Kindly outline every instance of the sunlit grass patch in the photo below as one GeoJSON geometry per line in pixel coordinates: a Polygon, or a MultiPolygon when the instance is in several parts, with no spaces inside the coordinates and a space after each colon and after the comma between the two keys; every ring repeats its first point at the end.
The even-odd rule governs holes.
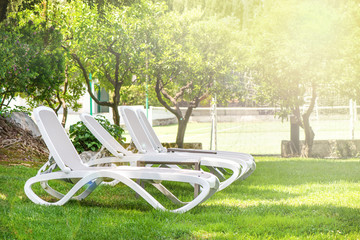
{"type": "MultiPolygon", "coordinates": [[[[0,237],[7,239],[25,239],[32,238],[51,239],[55,236],[61,239],[184,239],[360,239],[360,160],[356,159],[337,160],[323,159],[283,159],[263,157],[256,158],[257,168],[253,175],[242,182],[236,182],[223,191],[217,193],[208,200],[187,213],[177,214],[155,210],[144,200],[136,197],[132,190],[121,184],[114,187],[102,185],[83,201],[72,200],[63,206],[49,207],[36,205],[29,200],[24,193],[23,188],[25,181],[36,174],[37,168],[21,166],[0,166],[0,193],[7,198],[0,198],[1,217],[0,222],[0,237]]],[[[193,191],[190,185],[166,182],[165,184],[185,201],[192,198],[193,191]]],[[[147,185],[146,189],[167,206],[173,205],[154,188],[147,185]]],[[[66,189],[64,183],[59,183],[58,187],[66,189]]]]}

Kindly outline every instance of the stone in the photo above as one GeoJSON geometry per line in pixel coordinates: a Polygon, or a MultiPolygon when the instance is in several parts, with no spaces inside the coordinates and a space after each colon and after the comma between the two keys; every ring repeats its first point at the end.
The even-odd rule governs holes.
{"type": "MultiPolygon", "coordinates": [[[[309,157],[320,158],[352,158],[360,156],[360,139],[353,140],[333,139],[328,140],[314,140],[312,151],[309,157]]],[[[297,157],[293,150],[292,142],[284,139],[281,143],[281,157],[297,157]]],[[[304,141],[300,141],[300,149],[304,145],[304,141]]]]}
{"type": "MultiPolygon", "coordinates": [[[[184,143],[183,146],[184,149],[202,149],[202,143],[200,142],[194,142],[192,143],[184,143]]],[[[167,148],[178,148],[177,144],[175,143],[162,143],[163,146],[167,148]]]]}
{"type": "Polygon", "coordinates": [[[31,133],[33,137],[37,137],[41,136],[41,134],[37,126],[33,120],[27,114],[23,112],[13,112],[6,120],[16,125],[22,129],[31,133]]]}
{"type": "Polygon", "coordinates": [[[80,157],[84,164],[85,163],[86,163],[90,161],[97,153],[98,152],[89,151],[85,151],[83,152],[79,155],[80,157]]]}
{"type": "MultiPolygon", "coordinates": [[[[97,159],[104,158],[110,156],[110,153],[105,149],[101,150],[99,152],[87,151],[82,152],[79,156],[83,163],[87,163],[93,159],[97,159]]],[[[106,163],[98,165],[99,166],[111,166],[111,163],[106,163]]]]}

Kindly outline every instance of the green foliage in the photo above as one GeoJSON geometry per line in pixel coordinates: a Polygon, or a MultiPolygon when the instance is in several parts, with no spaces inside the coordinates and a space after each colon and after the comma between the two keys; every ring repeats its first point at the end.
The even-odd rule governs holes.
{"type": "Polygon", "coordinates": [[[337,69],[336,67],[337,75],[337,80],[336,84],[338,87],[334,89],[336,91],[347,98],[357,100],[359,103],[360,99],[360,53],[360,44],[359,40],[360,36],[360,4],[356,1],[347,1],[345,6],[341,4],[342,10],[342,16],[345,23],[342,27],[342,31],[338,33],[343,39],[341,50],[341,59],[339,59],[337,69]]]}
{"type": "Polygon", "coordinates": [[[171,12],[163,12],[159,17],[148,19],[147,46],[146,52],[148,63],[148,69],[145,71],[151,79],[153,85],[155,85],[157,80],[161,82],[162,90],[166,92],[173,97],[173,101],[164,96],[165,101],[172,106],[177,102],[185,101],[192,105],[197,105],[190,103],[198,99],[202,99],[211,94],[217,93],[222,100],[234,98],[232,94],[237,93],[236,99],[239,97],[239,83],[235,81],[238,77],[234,74],[239,68],[239,63],[242,54],[238,50],[238,41],[240,32],[238,30],[239,20],[233,17],[220,18],[216,17],[204,17],[201,11],[195,9],[190,11],[185,11],[181,13],[175,11],[171,12]],[[187,86],[180,95],[180,89],[187,86]]]}
{"type": "Polygon", "coordinates": [[[8,105],[16,95],[21,94],[25,97],[30,97],[36,100],[46,99],[50,98],[52,92],[58,90],[60,85],[64,80],[64,56],[60,49],[61,33],[52,26],[48,26],[46,22],[40,19],[30,20],[24,16],[29,12],[24,12],[12,16],[0,24],[0,48],[3,49],[0,53],[0,109],[4,106],[8,105]]]}
{"type": "Polygon", "coordinates": [[[248,34],[246,47],[248,54],[247,59],[250,73],[258,88],[257,99],[280,109],[276,113],[282,120],[287,119],[290,114],[295,116],[298,124],[305,132],[305,144],[301,151],[302,156],[308,156],[311,152],[315,135],[310,123],[310,117],[320,92],[325,97],[329,89],[333,89],[337,81],[338,72],[336,67],[341,60],[341,52],[343,47],[342,34],[343,25],[341,10],[337,6],[326,1],[285,1],[277,0],[271,6],[266,4],[261,13],[247,30],[248,34]]]}
{"type": "MultiPolygon", "coordinates": [[[[35,107],[39,105],[45,105],[51,107],[56,111],[61,107],[69,107],[75,111],[76,111],[82,106],[78,102],[79,98],[84,94],[85,90],[84,85],[79,76],[79,72],[74,63],[69,57],[63,49],[62,45],[65,41],[63,33],[61,31],[61,27],[58,20],[59,14],[56,10],[58,6],[57,3],[49,3],[46,5],[33,3],[31,10],[25,10],[19,13],[21,21],[25,22],[27,21],[36,23],[40,22],[42,25],[47,26],[51,29],[56,32],[57,39],[52,41],[51,46],[52,49],[62,56],[61,61],[58,61],[62,68],[58,70],[59,77],[63,80],[59,86],[55,88],[48,88],[46,96],[40,98],[35,95],[26,96],[28,103],[31,107],[35,107]]],[[[48,36],[44,41],[49,42],[48,36]]]]}
{"type": "Polygon", "coordinates": [[[29,116],[31,115],[31,111],[27,108],[23,106],[19,106],[15,105],[14,108],[12,108],[8,106],[4,106],[1,110],[0,112],[0,116],[6,117],[11,115],[14,112],[23,112],[29,115],[29,116]]]}
{"type": "Polygon", "coordinates": [[[281,108],[279,115],[284,119],[296,108],[303,105],[306,97],[312,96],[312,91],[326,92],[329,88],[333,88],[336,78],[334,78],[334,65],[338,60],[338,51],[342,45],[340,40],[341,24],[341,15],[336,8],[325,1],[321,2],[305,1],[275,1],[273,5],[263,9],[262,14],[257,17],[251,26],[247,30],[247,44],[243,46],[248,51],[247,62],[251,69],[251,74],[258,86],[257,96],[258,100],[281,108]]]}
{"type": "Polygon", "coordinates": [[[203,91],[207,88],[209,95],[217,95],[217,100],[226,104],[228,101],[241,98],[243,89],[241,84],[239,84],[239,78],[236,73],[241,70],[241,64],[244,53],[239,50],[240,31],[238,30],[239,20],[233,17],[217,18],[219,17],[211,17],[193,22],[189,27],[189,40],[186,44],[190,54],[194,53],[197,57],[195,62],[191,64],[190,72],[193,72],[187,79],[196,79],[196,83],[200,85],[193,88],[193,95],[190,95],[189,99],[193,99],[197,91],[203,91]]]}
{"type": "Polygon", "coordinates": [[[68,78],[68,87],[67,91],[64,91],[64,89],[58,93],[61,99],[62,97],[66,103],[68,107],[75,111],[77,111],[83,106],[79,103],[79,99],[84,95],[85,91],[86,90],[83,82],[79,74],[77,67],[76,69],[73,63],[69,63],[68,66],[70,70],[69,69],[68,78]]]}
{"type": "MultiPolygon", "coordinates": [[[[97,151],[101,148],[101,144],[93,135],[88,129],[82,121],[80,121],[75,124],[71,125],[69,131],[70,137],[75,147],[79,153],[86,151],[97,151]]],[[[124,130],[120,127],[116,125],[111,124],[105,117],[101,115],[97,115],[95,118],[117,141],[123,144],[126,139],[122,135],[124,134],[124,130]]]]}
{"type": "Polygon", "coordinates": [[[103,6],[102,14],[98,13],[97,10],[88,6],[81,1],[74,1],[62,9],[62,30],[67,39],[65,46],[69,52],[78,56],[82,62],[83,66],[88,73],[92,73],[94,79],[97,79],[99,85],[112,92],[118,95],[118,84],[130,87],[132,78],[140,64],[139,52],[142,46],[138,42],[142,33],[141,19],[146,9],[142,12],[141,6],[135,4],[131,7],[125,7],[117,8],[111,5],[103,6]]]}
{"type": "MultiPolygon", "coordinates": [[[[120,92],[120,98],[121,102],[127,105],[145,105],[146,97],[146,83],[137,83],[139,84],[134,84],[130,86],[123,86],[120,92]]],[[[156,97],[156,94],[153,88],[153,86],[149,84],[147,89],[148,93],[148,101],[149,106],[155,106],[159,107],[162,106],[158,101],[156,97]]]]}
{"type": "Polygon", "coordinates": [[[229,17],[225,18],[212,17],[204,17],[201,11],[194,9],[180,13],[176,11],[163,12],[158,16],[151,18],[147,21],[148,27],[146,46],[146,60],[148,64],[144,70],[144,75],[148,75],[156,92],[159,102],[177,117],[179,124],[178,134],[176,140],[177,144],[181,147],[183,142],[184,134],[192,109],[198,107],[201,102],[213,94],[218,94],[218,99],[225,102],[235,98],[239,98],[241,86],[236,80],[236,73],[241,58],[233,53],[241,54],[237,50],[239,32],[237,29],[239,22],[236,18],[229,17]],[[188,107],[186,114],[180,111],[180,106],[188,107]]]}
{"type": "Polygon", "coordinates": [[[228,17],[230,16],[235,17],[241,20],[241,25],[237,26],[240,27],[249,23],[254,18],[261,8],[265,1],[257,0],[241,0],[236,1],[232,0],[208,0],[204,1],[192,0],[183,1],[179,0],[166,0],[167,5],[168,5],[170,10],[174,11],[183,12],[193,9],[200,9],[203,16],[210,17],[208,16],[228,17]]]}
{"type": "MultiPolygon", "coordinates": [[[[144,23],[146,16],[152,13],[152,9],[156,8],[157,4],[153,4],[149,1],[141,1],[130,4],[109,4],[99,3],[98,7],[89,5],[80,0],[75,0],[70,3],[65,3],[58,5],[54,4],[49,7],[54,14],[49,20],[60,25],[62,34],[66,40],[63,42],[63,46],[69,56],[76,64],[83,80],[87,85],[87,89],[94,100],[99,105],[111,107],[113,111],[113,115],[115,124],[119,124],[119,114],[117,108],[121,103],[120,92],[123,96],[129,94],[126,90],[131,88],[133,75],[138,74],[138,70],[144,63],[144,34],[147,30],[144,23]],[[110,97],[108,101],[101,101],[91,92],[89,76],[91,72],[95,83],[109,91],[110,97]],[[123,85],[127,88],[122,89],[123,85]]],[[[127,96],[121,98],[126,101],[127,96]]]]}

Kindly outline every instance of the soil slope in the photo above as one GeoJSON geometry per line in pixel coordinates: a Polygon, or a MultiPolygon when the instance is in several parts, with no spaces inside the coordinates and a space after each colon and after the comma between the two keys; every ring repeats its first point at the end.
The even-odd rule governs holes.
{"type": "Polygon", "coordinates": [[[4,117],[0,116],[0,161],[11,162],[17,162],[21,161],[32,162],[42,162],[47,160],[49,154],[47,149],[41,137],[33,138],[32,134],[22,129],[16,125],[9,122],[4,117]]]}

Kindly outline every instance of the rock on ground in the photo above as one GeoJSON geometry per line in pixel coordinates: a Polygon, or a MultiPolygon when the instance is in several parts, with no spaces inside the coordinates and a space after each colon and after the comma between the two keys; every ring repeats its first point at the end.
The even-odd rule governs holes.
{"type": "Polygon", "coordinates": [[[10,122],[15,123],[13,124],[17,125],[24,130],[30,132],[34,137],[38,137],[42,135],[41,134],[37,126],[33,120],[25,113],[23,112],[13,112],[9,118],[8,118],[10,122]]]}

